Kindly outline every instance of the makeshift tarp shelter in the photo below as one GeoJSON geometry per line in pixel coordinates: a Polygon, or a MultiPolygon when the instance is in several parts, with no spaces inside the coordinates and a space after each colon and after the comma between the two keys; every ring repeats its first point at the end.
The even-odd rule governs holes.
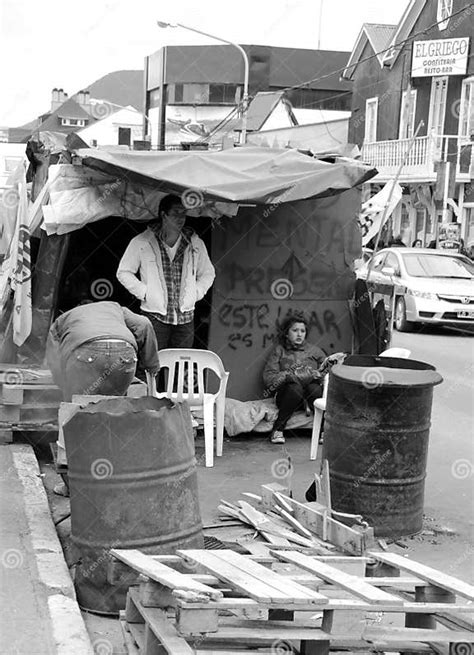
{"type": "MultiPolygon", "coordinates": [[[[158,201],[164,193],[179,193],[197,228],[206,225],[205,240],[218,273],[201,322],[206,325],[205,345],[221,354],[231,375],[231,393],[242,400],[256,395],[264,353],[271,344],[277,324],[289,311],[304,310],[311,316],[313,337],[329,351],[343,347],[350,349],[351,331],[347,304],[353,290],[352,260],[360,254],[360,233],[356,219],[361,204],[357,187],[377,172],[359,161],[342,158],[326,161],[291,150],[246,147],[217,152],[109,152],[93,149],[66,150],[55,165],[49,165],[47,154],[34,158],[35,178],[46,180],[44,187],[34,195],[37,204],[30,208],[29,221],[42,217],[43,234],[33,276],[32,331],[19,352],[20,358],[41,363],[47,331],[60,306],[69,277],[80,269],[84,279],[68,285],[76,290],[82,284],[93,300],[107,297],[137,308],[115,279],[115,267],[131,237],[143,228],[140,223],[156,216],[158,201]],[[236,372],[245,372],[241,382],[237,382],[236,372]],[[98,282],[106,293],[97,294],[98,282]]],[[[12,276],[4,266],[3,275],[12,276]]]]}

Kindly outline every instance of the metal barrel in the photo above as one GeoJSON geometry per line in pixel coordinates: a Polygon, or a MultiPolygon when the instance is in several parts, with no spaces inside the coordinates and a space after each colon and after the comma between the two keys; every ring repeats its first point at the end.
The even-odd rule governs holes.
{"type": "Polygon", "coordinates": [[[373,527],[376,536],[394,538],[419,532],[422,528],[424,491],[433,391],[433,387],[443,381],[432,365],[414,360],[356,355],[346,358],[343,364],[334,366],[330,374],[324,428],[323,458],[329,461],[332,508],[338,511],[359,514],[373,527]]]}
{"type": "Polygon", "coordinates": [[[111,397],[81,408],[64,426],[71,501],[71,539],[80,559],[75,572],[76,589],[80,607],[91,611],[114,614],[125,607],[125,598],[130,579],[125,576],[116,583],[109,582],[110,548],[135,549],[151,554],[173,554],[177,548],[203,548],[203,541],[191,415],[187,405],[150,397],[135,398],[111,397]]]}

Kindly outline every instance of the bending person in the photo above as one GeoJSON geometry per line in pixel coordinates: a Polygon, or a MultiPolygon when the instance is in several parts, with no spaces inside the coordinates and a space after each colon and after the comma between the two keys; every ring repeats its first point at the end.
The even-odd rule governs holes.
{"type": "Polygon", "coordinates": [[[137,364],[155,376],[159,372],[158,346],[153,328],[149,320],[112,301],[103,301],[78,306],[66,312],[56,319],[50,328],[47,345],[47,361],[55,382],[61,388],[66,401],[70,401],[73,394],[96,395],[125,395],[136,373],[137,364]]]}
{"type": "Polygon", "coordinates": [[[321,375],[318,370],[326,355],[321,348],[306,341],[308,327],[306,319],[301,316],[292,316],[283,323],[281,331],[280,343],[273,348],[267,360],[263,373],[263,377],[267,396],[274,395],[278,409],[278,414],[271,437],[271,443],[285,443],[283,431],[287,422],[293,413],[299,409],[304,409],[306,402],[311,408],[315,399],[322,396],[323,390],[321,375]]]}
{"type": "Polygon", "coordinates": [[[146,230],[131,240],[119,264],[117,272],[117,279],[129,292],[140,300],[142,313],[151,320],[161,349],[172,348],[192,348],[194,339],[194,313],[195,303],[203,298],[214,281],[215,271],[207,252],[204,242],[189,228],[185,228],[186,210],[178,196],[168,195],[161,200],[157,220],[151,222],[146,230]]]}

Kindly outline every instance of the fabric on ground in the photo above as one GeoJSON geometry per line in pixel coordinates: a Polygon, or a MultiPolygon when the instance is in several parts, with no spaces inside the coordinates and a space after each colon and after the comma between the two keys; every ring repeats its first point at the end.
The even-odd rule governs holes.
{"type": "MultiPolygon", "coordinates": [[[[242,433],[255,432],[270,432],[278,415],[278,409],[273,398],[243,402],[235,399],[226,398],[225,407],[224,425],[226,431],[229,436],[234,436],[242,433]]],[[[287,423],[285,429],[289,430],[294,429],[311,429],[313,422],[313,415],[308,416],[302,411],[293,414],[287,423]]]]}

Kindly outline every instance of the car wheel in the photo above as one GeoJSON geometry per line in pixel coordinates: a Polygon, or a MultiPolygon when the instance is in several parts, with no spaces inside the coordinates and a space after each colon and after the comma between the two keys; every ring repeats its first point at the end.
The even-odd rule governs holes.
{"type": "Polygon", "coordinates": [[[414,327],[414,323],[406,320],[406,307],[405,302],[403,297],[399,297],[397,300],[395,310],[395,326],[398,331],[403,332],[411,332],[414,327]]]}

